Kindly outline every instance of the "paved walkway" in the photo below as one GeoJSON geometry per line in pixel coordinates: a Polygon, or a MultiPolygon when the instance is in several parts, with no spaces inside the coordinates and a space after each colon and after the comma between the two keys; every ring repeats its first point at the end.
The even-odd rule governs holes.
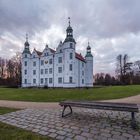
{"type": "MultiPolygon", "coordinates": [[[[4,115],[0,115],[0,121],[15,126],[37,133],[54,138],[60,140],[74,140],[72,139],[79,140],[140,140],[140,129],[136,130],[132,129],[130,124],[131,114],[126,112],[108,111],[99,110],[83,109],[75,108],[73,109],[74,113],[71,116],[64,118],[61,117],[62,108],[57,104],[59,103],[41,103],[33,102],[11,101],[5,101],[0,100],[0,106],[25,109],[23,110],[22,110],[10,113],[4,115]]],[[[138,96],[129,97],[124,99],[110,100],[108,101],[115,102],[123,102],[136,103],[140,104],[140,95],[136,95],[138,96]]],[[[140,113],[137,113],[136,117],[137,123],[137,124],[140,128],[140,113]]]]}
{"type": "MultiPolygon", "coordinates": [[[[54,138],[58,140],[140,140],[140,130],[133,130],[130,125],[130,120],[131,116],[130,113],[121,112],[117,112],[96,110],[84,109],[74,108],[74,112],[71,116],[64,118],[61,117],[61,109],[28,109],[22,110],[15,112],[10,113],[3,115],[0,116],[0,121],[9,124],[37,133],[54,138]]],[[[136,119],[139,126],[140,122],[140,113],[138,113],[136,119]]]]}

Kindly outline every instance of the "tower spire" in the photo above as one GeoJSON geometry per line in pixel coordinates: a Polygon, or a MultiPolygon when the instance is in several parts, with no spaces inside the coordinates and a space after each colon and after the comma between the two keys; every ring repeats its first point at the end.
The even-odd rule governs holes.
{"type": "Polygon", "coordinates": [[[89,40],[88,42],[88,46],[90,46],[89,40]]]}
{"type": "Polygon", "coordinates": [[[28,34],[26,32],[26,39],[25,44],[24,42],[25,47],[29,47],[30,45],[28,42],[28,34]]]}
{"type": "Polygon", "coordinates": [[[71,20],[70,22],[70,17],[68,17],[68,23],[70,27],[71,20]]]}
{"type": "Polygon", "coordinates": [[[31,54],[30,51],[29,47],[30,45],[28,41],[28,34],[26,32],[26,40],[24,44],[25,48],[24,46],[24,50],[23,53],[26,53],[31,54]]]}
{"type": "Polygon", "coordinates": [[[64,41],[65,42],[72,42],[76,43],[73,37],[73,30],[70,24],[71,24],[70,17],[68,17],[68,24],[69,24],[66,30],[66,37],[64,41]]]}
{"type": "Polygon", "coordinates": [[[28,42],[28,34],[26,32],[26,42],[28,42]]]}
{"type": "Polygon", "coordinates": [[[87,50],[86,57],[92,56],[91,51],[91,49],[89,41],[88,42],[87,50]]]}

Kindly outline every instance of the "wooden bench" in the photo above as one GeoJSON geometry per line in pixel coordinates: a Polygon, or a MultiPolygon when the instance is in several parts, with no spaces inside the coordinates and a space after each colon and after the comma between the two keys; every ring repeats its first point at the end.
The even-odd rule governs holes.
{"type": "Polygon", "coordinates": [[[109,110],[116,111],[121,111],[130,112],[131,114],[131,124],[132,128],[136,129],[134,128],[136,128],[135,113],[139,111],[138,108],[137,104],[121,103],[116,103],[106,102],[102,102],[86,101],[74,101],[66,100],[68,101],[63,101],[59,103],[59,105],[64,107],[62,113],[62,117],[68,116],[68,115],[72,114],[72,107],[88,108],[93,109],[109,110]],[[68,107],[70,110],[70,112],[66,114],[65,113],[65,109],[68,107]]]}

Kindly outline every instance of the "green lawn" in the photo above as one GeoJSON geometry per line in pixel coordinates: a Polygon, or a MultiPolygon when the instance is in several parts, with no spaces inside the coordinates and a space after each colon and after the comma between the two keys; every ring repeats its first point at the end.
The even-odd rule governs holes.
{"type": "Polygon", "coordinates": [[[139,94],[140,94],[140,85],[134,85],[130,86],[112,86],[99,88],[83,89],[64,89],[60,88],[56,89],[39,89],[35,88],[29,89],[24,89],[18,88],[20,89],[8,88],[0,88],[0,100],[11,100],[22,101],[26,101],[45,102],[56,102],[68,99],[83,100],[99,100],[114,99],[127,97],[132,96],[139,94]]]}
{"type": "Polygon", "coordinates": [[[19,109],[8,108],[4,107],[0,107],[0,115],[12,112],[17,111],[19,109]]]}
{"type": "MultiPolygon", "coordinates": [[[[31,132],[26,131],[22,129],[9,125],[8,125],[4,123],[0,122],[0,140],[50,140],[50,138],[44,137],[31,132]]],[[[16,109],[6,108],[0,107],[0,113],[1,115],[7,113],[18,110],[16,109]]]]}

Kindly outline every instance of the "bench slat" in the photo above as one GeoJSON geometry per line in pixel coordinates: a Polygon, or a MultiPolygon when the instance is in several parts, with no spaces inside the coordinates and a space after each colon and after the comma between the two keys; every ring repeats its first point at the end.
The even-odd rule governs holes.
{"type": "Polygon", "coordinates": [[[122,103],[118,103],[102,102],[86,101],[73,101],[67,100],[69,101],[64,101],[60,102],[60,104],[61,106],[68,105],[75,107],[81,107],[86,108],[99,109],[108,110],[123,111],[134,112],[138,112],[138,108],[137,104],[122,103]]]}

